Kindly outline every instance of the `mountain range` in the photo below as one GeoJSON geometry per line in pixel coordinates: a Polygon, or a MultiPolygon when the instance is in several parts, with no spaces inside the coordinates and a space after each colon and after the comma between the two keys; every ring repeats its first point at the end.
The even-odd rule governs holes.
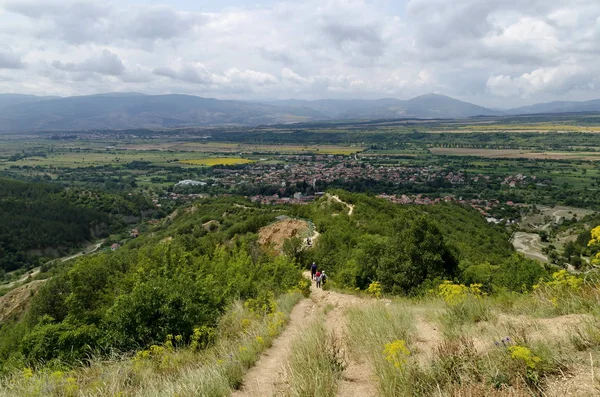
{"type": "Polygon", "coordinates": [[[85,96],[57,97],[10,94],[0,94],[0,132],[40,131],[151,128],[170,128],[192,126],[225,125],[258,125],[307,121],[377,119],[411,118],[432,119],[450,119],[474,117],[548,113],[589,112],[600,112],[600,100],[580,102],[551,102],[506,110],[490,109],[442,95],[430,94],[420,96],[407,100],[392,99],[364,100],[339,100],[327,99],[310,101],[302,100],[258,101],[221,100],[188,95],[147,95],[135,93],[111,93],[85,96]]]}

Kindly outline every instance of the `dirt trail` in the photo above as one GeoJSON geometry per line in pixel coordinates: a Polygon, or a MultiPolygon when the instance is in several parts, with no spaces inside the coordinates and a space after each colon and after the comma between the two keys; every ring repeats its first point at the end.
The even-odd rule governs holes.
{"type": "Polygon", "coordinates": [[[355,205],[347,203],[343,201],[336,195],[329,195],[328,193],[328,197],[335,201],[336,201],[344,205],[348,208],[348,214],[350,217],[353,213],[355,206],[355,205]]]}
{"type": "Polygon", "coordinates": [[[430,322],[425,318],[425,313],[418,309],[413,309],[414,319],[415,317],[416,339],[416,345],[419,350],[419,361],[422,363],[426,363],[432,359],[435,349],[443,340],[443,335],[438,329],[438,325],[430,322]]]}
{"type": "Polygon", "coordinates": [[[76,258],[85,255],[90,254],[96,251],[101,247],[105,240],[103,240],[99,242],[89,246],[85,248],[80,252],[74,255],[73,255],[59,259],[63,262],[65,262],[76,258]]]}
{"type": "MultiPolygon", "coordinates": [[[[41,271],[41,267],[37,267],[30,270],[17,280],[4,284],[0,285],[0,288],[5,289],[9,289],[13,288],[17,284],[25,282],[28,278],[32,278],[36,276],[41,271]]],[[[92,253],[98,250],[105,240],[103,240],[100,242],[86,247],[81,251],[77,254],[66,257],[55,259],[55,260],[63,262],[76,258],[80,256],[92,253]]]]}
{"type": "Polygon", "coordinates": [[[275,395],[278,387],[283,381],[283,365],[289,354],[289,349],[293,340],[306,325],[305,319],[311,317],[314,310],[312,302],[308,299],[304,299],[294,307],[290,315],[290,321],[288,325],[278,338],[274,341],[272,346],[264,353],[256,363],[248,372],[245,377],[242,388],[234,393],[232,397],[256,397],[271,396],[275,395]]]}
{"type": "MultiPolygon", "coordinates": [[[[351,307],[364,306],[369,304],[369,301],[358,297],[315,288],[313,284],[311,288],[311,299],[319,308],[328,309],[326,317],[326,326],[328,330],[338,341],[342,341],[342,351],[347,361],[347,367],[344,372],[338,387],[338,396],[343,397],[368,397],[377,396],[378,392],[377,384],[375,379],[371,365],[365,360],[358,361],[346,353],[348,347],[343,343],[346,339],[347,327],[347,319],[345,315],[345,310],[351,307]]],[[[310,277],[308,271],[304,277],[310,277]]]]}
{"type": "MultiPolygon", "coordinates": [[[[313,320],[317,318],[317,313],[327,310],[326,321],[326,328],[339,340],[344,341],[346,333],[346,320],[344,312],[346,308],[369,304],[367,301],[355,296],[317,289],[313,282],[310,298],[302,300],[292,311],[289,324],[283,332],[274,342],[272,346],[264,353],[256,364],[245,376],[242,389],[234,393],[233,397],[266,397],[274,395],[285,386],[283,367],[290,353],[290,348],[295,336],[299,334],[313,320]]],[[[349,397],[373,397],[377,395],[377,384],[374,378],[372,369],[368,363],[363,361],[359,362],[349,358],[347,368],[339,385],[338,396],[349,397]]],[[[310,274],[306,272],[304,276],[309,278],[310,274]]]]}

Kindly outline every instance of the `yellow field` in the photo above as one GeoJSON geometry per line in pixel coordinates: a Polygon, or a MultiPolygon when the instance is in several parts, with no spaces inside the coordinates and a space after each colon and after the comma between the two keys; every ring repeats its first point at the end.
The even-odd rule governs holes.
{"type": "Polygon", "coordinates": [[[205,166],[226,165],[230,165],[245,164],[255,162],[252,160],[242,158],[228,157],[222,157],[220,158],[213,158],[197,159],[183,160],[179,163],[190,165],[201,165],[205,166]]]}

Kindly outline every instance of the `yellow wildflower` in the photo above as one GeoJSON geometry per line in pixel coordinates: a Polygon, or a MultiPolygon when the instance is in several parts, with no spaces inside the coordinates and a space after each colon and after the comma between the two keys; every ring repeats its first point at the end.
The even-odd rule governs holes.
{"type": "Polygon", "coordinates": [[[515,345],[517,346],[512,346],[508,348],[512,358],[519,361],[523,362],[528,368],[534,369],[539,362],[542,361],[540,357],[534,355],[529,348],[522,346],[515,345]]]}
{"type": "Polygon", "coordinates": [[[24,368],[22,374],[25,379],[29,379],[33,377],[33,370],[30,368],[24,368]]]}
{"type": "Polygon", "coordinates": [[[369,286],[366,291],[368,294],[376,298],[380,298],[382,293],[382,289],[381,284],[380,282],[374,281],[369,286]]]}
{"type": "Polygon", "coordinates": [[[400,370],[403,368],[408,359],[410,352],[406,346],[406,342],[403,340],[397,340],[385,344],[383,352],[385,356],[385,360],[390,363],[396,368],[400,370]]]}

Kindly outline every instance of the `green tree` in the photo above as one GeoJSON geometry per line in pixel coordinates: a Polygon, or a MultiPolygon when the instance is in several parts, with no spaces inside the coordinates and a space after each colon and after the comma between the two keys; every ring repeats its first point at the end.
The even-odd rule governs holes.
{"type": "MultiPolygon", "coordinates": [[[[453,278],[458,268],[458,261],[454,252],[446,243],[444,237],[437,226],[426,217],[422,216],[413,221],[410,227],[397,234],[390,245],[380,264],[378,271],[378,279],[386,291],[412,293],[416,291],[425,281],[444,278],[453,278]]],[[[402,230],[402,225],[396,224],[396,230],[402,230]]]]}

